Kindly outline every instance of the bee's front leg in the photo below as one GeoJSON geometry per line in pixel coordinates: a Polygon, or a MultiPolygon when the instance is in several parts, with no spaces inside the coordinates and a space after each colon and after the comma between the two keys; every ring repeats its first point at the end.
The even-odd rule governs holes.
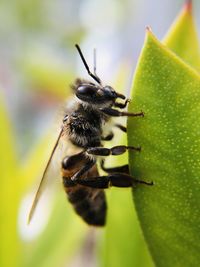
{"type": "Polygon", "coordinates": [[[130,101],[130,99],[126,99],[124,103],[120,103],[116,102],[115,101],[114,106],[120,108],[121,109],[125,108],[130,101]]]}
{"type": "Polygon", "coordinates": [[[125,116],[134,117],[144,117],[144,112],[140,111],[142,112],[137,113],[123,112],[115,109],[109,108],[101,108],[100,110],[107,115],[115,117],[125,116]]]}

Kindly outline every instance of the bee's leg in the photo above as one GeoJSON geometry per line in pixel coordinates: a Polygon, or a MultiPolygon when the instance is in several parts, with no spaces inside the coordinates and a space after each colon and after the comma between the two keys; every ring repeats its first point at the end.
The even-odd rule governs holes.
{"type": "Polygon", "coordinates": [[[71,156],[67,156],[63,159],[62,164],[62,168],[65,170],[69,170],[69,171],[73,170],[80,169],[80,166],[85,163],[85,155],[84,151],[81,152],[71,156]]]}
{"type": "Polygon", "coordinates": [[[136,147],[120,145],[121,146],[115,146],[111,148],[97,147],[93,147],[89,148],[86,150],[87,154],[97,155],[101,156],[118,155],[120,155],[124,153],[129,149],[135,150],[137,151],[141,151],[141,147],[136,147]]]}
{"type": "Polygon", "coordinates": [[[80,178],[95,165],[96,161],[97,160],[92,159],[88,159],[85,163],[84,167],[83,167],[74,174],[71,178],[71,180],[75,182],[80,178]]]}
{"type": "Polygon", "coordinates": [[[84,152],[83,152],[64,158],[62,164],[62,168],[64,169],[63,173],[74,171],[74,175],[71,178],[71,179],[74,183],[78,179],[85,173],[91,169],[96,162],[96,160],[87,156],[84,152]]]}
{"type": "Polygon", "coordinates": [[[119,103],[115,102],[114,105],[114,106],[122,109],[125,108],[130,101],[130,99],[126,99],[124,103],[119,103]]]}
{"type": "Polygon", "coordinates": [[[115,173],[105,176],[89,177],[85,177],[87,178],[77,180],[77,183],[85,186],[94,188],[105,189],[111,186],[120,187],[133,187],[137,185],[138,184],[144,184],[149,186],[153,185],[153,182],[149,182],[136,179],[129,175],[124,173],[115,173]]]}
{"type": "Polygon", "coordinates": [[[137,116],[144,117],[144,113],[142,111],[138,113],[132,113],[119,111],[115,109],[109,108],[101,108],[100,110],[107,115],[115,117],[124,116],[130,116],[135,117],[137,116]]]}
{"type": "Polygon", "coordinates": [[[113,139],[114,135],[113,132],[111,132],[106,136],[105,137],[103,136],[102,135],[101,140],[105,141],[109,141],[113,139]]]}
{"type": "Polygon", "coordinates": [[[119,128],[121,131],[126,132],[127,132],[127,128],[124,126],[120,124],[115,124],[115,127],[119,128]]]}
{"type": "Polygon", "coordinates": [[[100,164],[100,165],[102,169],[103,170],[108,173],[124,173],[129,174],[129,168],[128,164],[121,166],[116,167],[108,168],[104,166],[104,160],[102,160],[100,164]]]}

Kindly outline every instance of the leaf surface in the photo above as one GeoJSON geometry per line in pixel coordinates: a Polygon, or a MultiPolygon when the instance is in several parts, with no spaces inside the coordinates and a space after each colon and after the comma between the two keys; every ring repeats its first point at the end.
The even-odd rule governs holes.
{"type": "Polygon", "coordinates": [[[142,109],[145,113],[145,118],[128,119],[128,145],[136,146],[141,145],[143,151],[139,154],[129,152],[129,158],[132,175],[140,179],[154,182],[154,186],[150,187],[144,186],[138,186],[134,191],[134,198],[136,208],[143,232],[153,258],[157,266],[198,266],[200,261],[200,246],[199,242],[200,234],[200,201],[199,197],[200,191],[200,140],[199,136],[200,128],[200,79],[199,75],[156,39],[150,31],[147,31],[147,35],[135,75],[132,93],[132,101],[129,106],[129,111],[134,112],[142,109]]]}

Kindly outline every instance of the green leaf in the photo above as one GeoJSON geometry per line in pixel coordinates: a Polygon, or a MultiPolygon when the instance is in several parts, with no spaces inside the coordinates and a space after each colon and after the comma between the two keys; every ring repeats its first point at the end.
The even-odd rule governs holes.
{"type": "Polygon", "coordinates": [[[106,267],[134,266],[141,267],[147,266],[149,267],[153,266],[147,250],[146,245],[142,237],[141,229],[140,229],[137,217],[135,212],[133,212],[133,204],[131,200],[131,193],[129,189],[113,189],[107,195],[108,209],[107,224],[106,228],[105,237],[106,241],[103,248],[103,261],[101,266],[106,267]]]}
{"type": "Polygon", "coordinates": [[[128,120],[128,145],[132,145],[136,146],[141,145],[142,149],[142,153],[129,153],[129,158],[132,175],[142,180],[154,181],[154,186],[149,187],[142,185],[135,188],[134,193],[135,204],[138,215],[143,231],[146,240],[153,258],[157,266],[165,267],[172,266],[199,266],[200,258],[200,245],[199,241],[200,237],[200,182],[199,178],[200,174],[200,143],[199,139],[200,125],[200,76],[191,68],[182,61],[173,53],[163,45],[148,30],[146,39],[135,75],[132,96],[134,100],[129,107],[129,111],[134,112],[142,109],[145,113],[145,118],[134,118],[128,120]]]}
{"type": "Polygon", "coordinates": [[[200,70],[200,55],[198,38],[196,29],[192,13],[192,1],[187,1],[183,8],[183,9],[170,28],[168,32],[163,41],[166,45],[184,60],[192,66],[196,68],[198,70],[200,70]]]}

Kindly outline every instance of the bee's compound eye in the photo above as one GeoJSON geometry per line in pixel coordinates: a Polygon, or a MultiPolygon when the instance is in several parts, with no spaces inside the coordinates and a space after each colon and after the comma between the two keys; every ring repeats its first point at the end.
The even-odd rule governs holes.
{"type": "Polygon", "coordinates": [[[110,86],[105,86],[103,89],[105,96],[109,98],[117,98],[117,94],[114,89],[110,86]]]}
{"type": "Polygon", "coordinates": [[[78,86],[77,92],[78,94],[83,95],[90,95],[95,94],[96,90],[94,89],[97,89],[92,86],[87,85],[83,85],[79,87],[78,86]]]}
{"type": "Polygon", "coordinates": [[[92,100],[96,97],[97,93],[97,89],[95,85],[85,84],[86,85],[82,85],[77,88],[76,95],[78,98],[84,101],[89,102],[94,101],[92,100]]]}

